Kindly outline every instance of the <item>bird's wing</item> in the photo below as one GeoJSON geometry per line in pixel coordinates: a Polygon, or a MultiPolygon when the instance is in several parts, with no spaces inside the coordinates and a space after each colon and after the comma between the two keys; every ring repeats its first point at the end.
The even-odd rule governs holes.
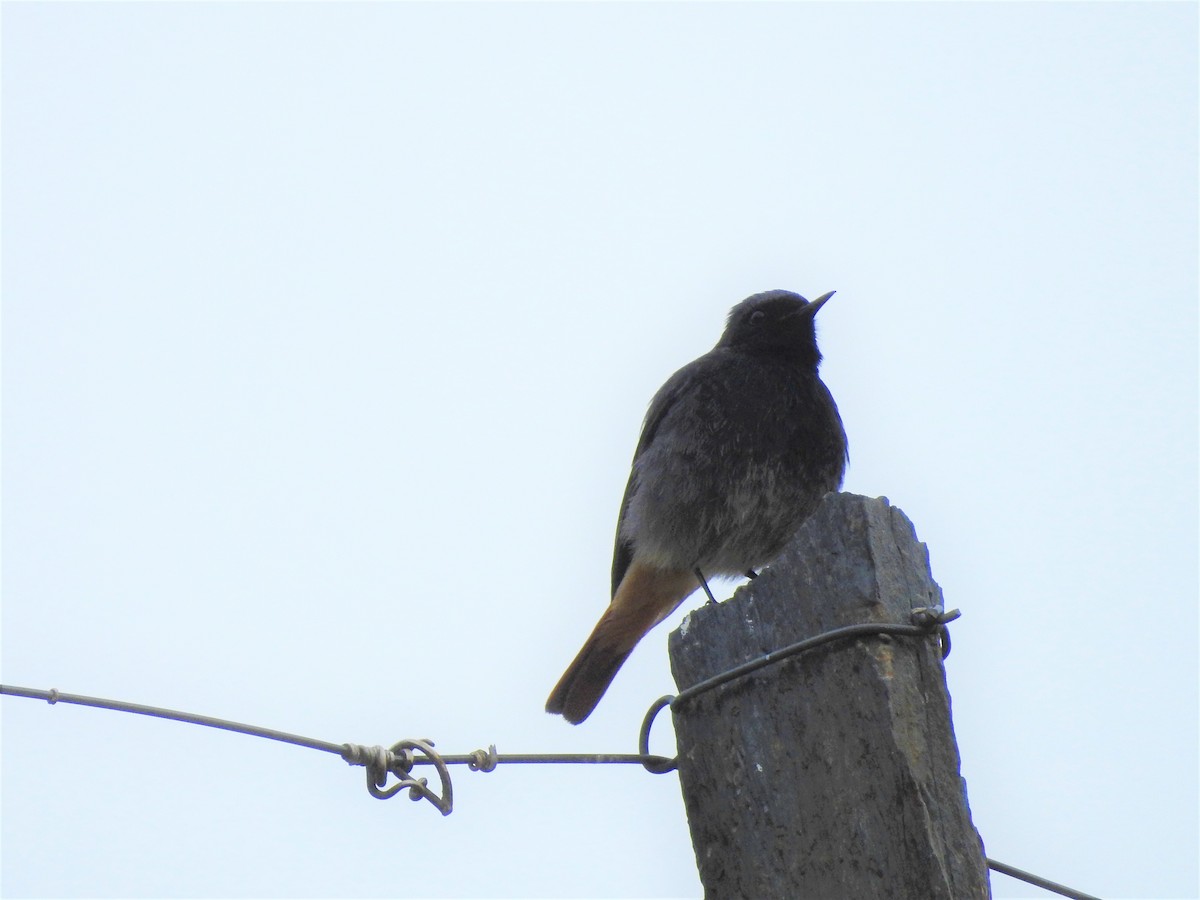
{"type": "Polygon", "coordinates": [[[618,519],[611,576],[612,591],[610,596],[615,597],[620,584],[632,561],[633,555],[633,546],[631,541],[622,539],[621,533],[625,516],[625,512],[635,488],[635,474],[631,472],[622,500],[618,519]]]}
{"type": "Polygon", "coordinates": [[[611,590],[614,597],[633,557],[633,544],[621,538],[627,508],[637,489],[636,478],[636,461],[650,445],[667,415],[682,396],[695,390],[698,383],[702,383],[710,369],[721,364],[728,351],[720,349],[714,349],[675,372],[663,385],[650,402],[633,459],[634,464],[621,503],[618,519],[612,568],[611,590]]]}

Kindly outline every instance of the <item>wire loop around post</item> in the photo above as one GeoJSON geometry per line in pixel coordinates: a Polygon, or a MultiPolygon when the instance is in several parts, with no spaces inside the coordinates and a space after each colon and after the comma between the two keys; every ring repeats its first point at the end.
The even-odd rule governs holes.
{"type": "Polygon", "coordinates": [[[864,623],[836,628],[770,652],[697,683],[680,692],[670,703],[674,710],[701,694],[787,658],[836,641],[886,635],[922,637],[932,635],[939,637],[943,660],[949,652],[949,636],[946,624],[962,615],[958,609],[946,611],[939,606],[914,608],[912,612],[912,624],[882,623],[864,623]]]}

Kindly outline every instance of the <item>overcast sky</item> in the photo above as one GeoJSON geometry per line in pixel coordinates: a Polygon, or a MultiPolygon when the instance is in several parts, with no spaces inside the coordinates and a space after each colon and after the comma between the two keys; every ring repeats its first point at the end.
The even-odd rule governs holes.
{"type": "MultiPolygon", "coordinates": [[[[1198,897],[1197,346],[1197,8],[1195,4],[155,4],[3,4],[3,682],[180,708],[342,743],[432,738],[444,752],[634,752],[640,719],[653,698],[673,691],[665,644],[694,598],[641,644],[592,718],[576,729],[542,711],[546,696],[607,602],[613,526],[645,405],[666,376],[716,342],[729,306],[757,290],[839,291],[819,316],[824,378],[840,405],[852,452],[845,490],[889,498],[913,519],[949,605],[962,609],[946,670],[973,816],[990,856],[1105,897],[1198,897]]],[[[367,795],[362,771],[318,752],[173,722],[3,697],[3,894],[12,897],[698,897],[701,893],[677,779],[623,767],[509,767],[486,775],[454,770],[455,812],[367,795]]],[[[997,898],[1047,896],[994,875],[997,898]]],[[[656,750],[672,753],[668,718],[659,719],[656,750]]]]}

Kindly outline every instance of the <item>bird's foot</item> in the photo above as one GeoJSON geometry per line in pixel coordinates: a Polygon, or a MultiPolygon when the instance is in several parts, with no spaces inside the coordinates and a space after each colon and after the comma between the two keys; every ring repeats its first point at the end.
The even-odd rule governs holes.
{"type": "Polygon", "coordinates": [[[700,569],[698,567],[694,569],[694,573],[708,598],[708,601],[713,604],[717,603],[716,599],[708,585],[707,582],[700,569]]]}

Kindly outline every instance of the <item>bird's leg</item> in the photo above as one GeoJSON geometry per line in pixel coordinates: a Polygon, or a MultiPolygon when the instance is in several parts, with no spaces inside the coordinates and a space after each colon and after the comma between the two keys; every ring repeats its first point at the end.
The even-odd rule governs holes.
{"type": "Polygon", "coordinates": [[[758,577],[758,573],[751,569],[749,569],[744,573],[746,577],[750,579],[754,579],[758,577]]]}
{"type": "Polygon", "coordinates": [[[718,602],[717,601],[708,585],[706,580],[699,567],[695,567],[694,573],[707,596],[710,603],[715,604],[718,602]]]}

